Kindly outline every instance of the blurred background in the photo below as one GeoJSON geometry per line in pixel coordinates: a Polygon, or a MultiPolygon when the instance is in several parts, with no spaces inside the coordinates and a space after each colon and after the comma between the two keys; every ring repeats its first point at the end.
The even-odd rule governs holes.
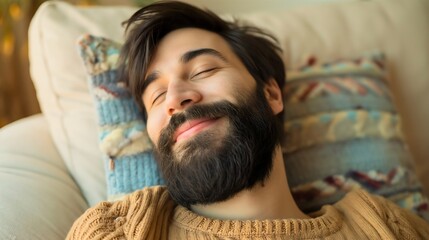
{"type": "MultiPolygon", "coordinates": [[[[38,8],[45,0],[0,0],[0,127],[21,118],[32,115],[40,111],[36,95],[29,73],[28,48],[27,41],[28,33],[28,27],[32,17],[38,8]]],[[[267,10],[293,6],[298,4],[319,2],[318,3],[337,1],[355,1],[353,0],[181,0],[202,7],[206,7],[218,13],[224,13],[245,12],[264,9],[267,10]]],[[[143,6],[156,0],[65,0],[73,4],[85,6],[102,5],[124,5],[143,6]]]]}
{"type": "MultiPolygon", "coordinates": [[[[33,85],[29,73],[28,50],[27,40],[28,36],[28,27],[32,17],[38,8],[45,0],[0,0],[0,127],[18,119],[40,112],[40,110],[33,85]]],[[[88,6],[91,5],[142,5],[149,1],[141,0],[68,0],[68,2],[78,5],[88,6]]]]}

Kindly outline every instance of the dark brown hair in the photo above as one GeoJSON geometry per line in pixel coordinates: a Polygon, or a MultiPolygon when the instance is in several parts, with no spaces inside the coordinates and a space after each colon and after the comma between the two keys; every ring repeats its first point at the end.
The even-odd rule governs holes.
{"type": "Polygon", "coordinates": [[[133,96],[143,111],[144,116],[146,113],[141,98],[144,88],[144,78],[157,46],[161,39],[169,33],[175,30],[189,27],[202,29],[216,33],[223,37],[246,67],[249,72],[257,82],[258,87],[263,86],[270,78],[274,78],[281,89],[285,82],[285,73],[284,64],[278,53],[280,49],[275,38],[258,28],[250,26],[242,26],[237,21],[229,22],[222,19],[211,11],[201,9],[185,3],[173,1],[161,1],[142,8],[132,15],[131,18],[123,23],[126,27],[127,36],[120,55],[120,77],[129,87],[133,96]]]}

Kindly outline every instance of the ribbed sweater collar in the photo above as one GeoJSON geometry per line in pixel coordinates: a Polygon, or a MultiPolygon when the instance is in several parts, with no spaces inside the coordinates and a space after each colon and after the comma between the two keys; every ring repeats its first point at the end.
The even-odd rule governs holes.
{"type": "Polygon", "coordinates": [[[172,224],[180,231],[191,231],[196,233],[214,235],[221,237],[252,237],[254,238],[272,236],[270,237],[285,236],[307,238],[319,238],[330,235],[340,230],[342,221],[341,215],[333,206],[326,206],[316,213],[310,215],[314,218],[308,219],[293,219],[271,220],[222,220],[212,219],[198,215],[188,209],[181,206],[177,206],[174,212],[172,224]]]}

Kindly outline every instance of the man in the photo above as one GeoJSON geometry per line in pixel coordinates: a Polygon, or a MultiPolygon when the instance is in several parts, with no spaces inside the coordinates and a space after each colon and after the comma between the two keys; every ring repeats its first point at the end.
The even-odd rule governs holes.
{"type": "Polygon", "coordinates": [[[127,22],[127,29],[131,27],[121,53],[122,77],[128,84],[136,100],[140,104],[147,122],[148,133],[155,146],[155,153],[166,182],[166,187],[151,187],[138,191],[115,203],[103,202],[90,209],[76,221],[68,235],[68,239],[286,239],[291,238],[344,239],[429,239],[429,226],[421,219],[380,197],[372,196],[363,191],[352,192],[335,205],[324,206],[320,211],[307,215],[298,208],[292,197],[287,181],[280,144],[281,139],[283,103],[281,90],[285,81],[283,62],[278,54],[278,48],[271,37],[258,29],[224,21],[214,14],[180,2],[160,2],[148,6],[135,13],[127,22]]]}

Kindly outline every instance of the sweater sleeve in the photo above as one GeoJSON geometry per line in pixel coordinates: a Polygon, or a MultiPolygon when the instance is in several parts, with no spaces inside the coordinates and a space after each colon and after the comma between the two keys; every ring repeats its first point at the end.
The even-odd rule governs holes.
{"type": "MultiPolygon", "coordinates": [[[[163,187],[151,187],[134,193],[128,196],[123,200],[115,202],[102,202],[89,209],[80,217],[75,221],[66,238],[68,240],[77,239],[81,240],[104,239],[161,239],[167,235],[167,228],[163,227],[159,227],[159,223],[166,223],[174,207],[174,203],[170,198],[168,193],[163,187]]],[[[166,226],[169,224],[163,224],[160,226],[166,226]]]]}
{"type": "Polygon", "coordinates": [[[407,209],[402,208],[390,201],[382,197],[378,196],[371,196],[367,193],[367,200],[371,202],[382,218],[384,218],[388,226],[398,239],[429,239],[429,223],[407,209]]]}

